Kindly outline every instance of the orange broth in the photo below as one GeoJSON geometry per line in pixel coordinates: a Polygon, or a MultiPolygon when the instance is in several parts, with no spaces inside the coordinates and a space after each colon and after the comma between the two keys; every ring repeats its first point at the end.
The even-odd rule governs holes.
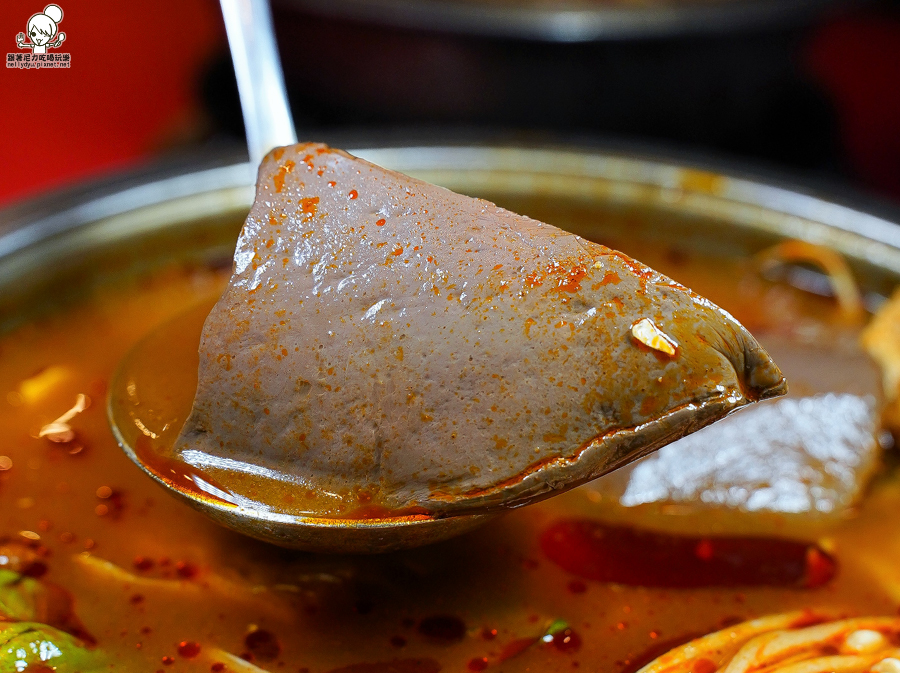
{"type": "MultiPolygon", "coordinates": [[[[428,547],[378,556],[323,556],[281,549],[227,531],[169,496],[137,468],[116,445],[107,423],[105,397],[110,379],[127,349],[156,325],[219,289],[227,278],[221,270],[178,264],[91,292],[83,301],[20,327],[0,339],[0,453],[0,537],[35,548],[47,570],[39,581],[54,583],[72,594],[75,614],[118,671],[256,671],[222,655],[218,648],[271,672],[435,673],[439,671],[630,671],[670,645],[741,619],[800,608],[827,609],[849,614],[895,614],[900,604],[900,530],[894,521],[900,508],[900,485],[892,476],[880,476],[853,518],[818,527],[797,526],[775,515],[736,515],[727,519],[647,516],[646,526],[690,531],[704,543],[710,533],[763,535],[761,549],[778,536],[812,534],[838,564],[835,578],[818,588],[731,585],[711,588],[650,588],[602,582],[566,572],[542,551],[541,536],[555,523],[575,517],[609,521],[623,514],[616,506],[596,501],[585,488],[510,513],[465,536],[428,547]],[[89,396],[91,405],[71,421],[76,438],[60,444],[36,437],[40,428],[70,408],[79,393],[89,396]],[[557,620],[556,635],[540,639],[557,620]]],[[[732,311],[753,330],[786,320],[812,321],[829,331],[830,301],[759,280],[745,261],[681,252],[656,244],[633,242],[620,248],[687,284],[732,311]]],[[[641,515],[628,512],[628,521],[642,524],[641,515]]]]}

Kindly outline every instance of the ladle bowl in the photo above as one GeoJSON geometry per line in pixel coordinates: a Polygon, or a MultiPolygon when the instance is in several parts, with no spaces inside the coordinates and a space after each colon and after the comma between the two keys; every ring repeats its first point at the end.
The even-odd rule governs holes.
{"type": "MultiPolygon", "coordinates": [[[[126,454],[148,475],[180,499],[225,526],[252,537],[283,546],[318,552],[358,553],[377,553],[429,544],[464,532],[496,516],[492,513],[439,518],[421,514],[386,518],[343,518],[282,511],[219,483],[212,477],[172,453],[172,445],[190,410],[197,379],[198,356],[197,349],[203,322],[214,302],[214,297],[160,325],[135,345],[124,358],[112,380],[108,400],[108,413],[113,433],[126,454]]],[[[264,475],[257,475],[262,487],[283,485],[264,475]]]]}

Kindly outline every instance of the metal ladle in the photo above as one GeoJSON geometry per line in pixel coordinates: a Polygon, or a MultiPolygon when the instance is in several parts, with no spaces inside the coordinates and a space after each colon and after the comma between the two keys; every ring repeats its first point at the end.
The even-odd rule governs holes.
{"type": "MultiPolygon", "coordinates": [[[[492,518],[495,514],[475,514],[444,518],[416,516],[361,519],[331,518],[281,512],[214,484],[205,475],[165,452],[165,439],[172,436],[148,428],[148,418],[155,418],[159,427],[178,430],[186,418],[197,377],[182,376],[182,386],[171,383],[174,375],[197,372],[197,347],[203,320],[213,305],[209,301],[157,328],[127,354],[111,383],[108,412],[113,433],[124,451],[137,465],[172,494],[227,527],[250,536],[284,546],[313,551],[363,553],[381,552],[418,546],[457,535],[492,518]],[[173,348],[175,333],[187,336],[179,341],[190,348],[173,348]],[[173,412],[172,397],[181,397],[178,412],[173,412]],[[161,354],[166,366],[158,366],[161,354]]],[[[251,162],[256,166],[273,147],[295,144],[297,138],[290,112],[267,0],[220,0],[239,90],[251,162]]]]}
{"type": "Polygon", "coordinates": [[[220,0],[238,87],[251,164],[259,165],[266,153],[275,147],[296,144],[297,138],[287,97],[283,74],[275,39],[271,14],[267,0],[220,0]]]}

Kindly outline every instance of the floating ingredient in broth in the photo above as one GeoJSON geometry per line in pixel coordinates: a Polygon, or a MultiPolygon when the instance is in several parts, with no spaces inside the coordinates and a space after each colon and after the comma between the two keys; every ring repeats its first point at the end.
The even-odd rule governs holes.
{"type": "Polygon", "coordinates": [[[697,537],[660,533],[621,526],[610,525],[590,519],[566,519],[553,524],[541,535],[541,547],[546,557],[565,570],[584,579],[635,586],[679,588],[763,586],[786,586],[811,589],[826,585],[837,573],[837,562],[821,548],[813,544],[776,538],[744,537],[697,537]]]}
{"type": "Polygon", "coordinates": [[[43,426],[39,431],[38,436],[47,439],[52,442],[59,443],[67,443],[72,441],[75,437],[75,433],[69,422],[88,408],[90,401],[88,397],[82,394],[77,394],[75,405],[57,419],[43,426]]]}
{"type": "Polygon", "coordinates": [[[598,493],[627,507],[650,504],[676,505],[698,509],[714,507],[735,509],[747,512],[828,515],[842,513],[855,503],[878,466],[881,450],[876,439],[878,420],[873,397],[830,393],[803,398],[789,398],[768,402],[745,410],[669,445],[613,478],[600,480],[590,487],[598,493]]]}
{"type": "Polygon", "coordinates": [[[884,393],[887,403],[883,412],[883,421],[887,427],[896,432],[900,431],[900,290],[899,288],[879,310],[861,334],[861,343],[865,349],[881,368],[884,393]]]}
{"type": "Polygon", "coordinates": [[[765,617],[741,623],[692,641],[667,653],[640,669],[640,673],[695,673],[700,670],[708,672],[746,673],[763,670],[769,673],[822,673],[830,671],[894,673],[900,669],[900,619],[893,617],[870,617],[843,619],[803,612],[765,617]]]}
{"type": "MultiPolygon", "coordinates": [[[[565,620],[557,619],[552,621],[540,635],[516,637],[497,648],[492,648],[487,656],[475,657],[468,662],[467,667],[469,671],[477,672],[503,663],[512,659],[520,657],[539,644],[546,648],[551,648],[561,653],[572,654],[580,650],[582,643],[582,638],[565,620]]],[[[490,638],[482,638],[488,640],[493,640],[496,636],[496,632],[490,632],[490,638]]]]}
{"type": "Polygon", "coordinates": [[[100,673],[110,670],[110,666],[102,652],[86,648],[83,642],[65,632],[43,624],[28,622],[0,622],[0,673],[21,673],[31,671],[38,673],[100,673]]]}
{"type": "Polygon", "coordinates": [[[846,324],[861,325],[865,317],[865,310],[860,290],[847,262],[840,253],[827,247],[799,240],[789,240],[775,245],[758,254],[756,259],[764,275],[776,276],[784,273],[792,284],[804,289],[813,289],[817,293],[824,293],[820,287],[810,288],[809,278],[802,273],[800,265],[810,265],[822,271],[830,286],[829,291],[836,298],[840,320],[846,324]]]}
{"type": "MultiPolygon", "coordinates": [[[[93,649],[96,641],[86,630],[74,612],[72,596],[63,587],[8,569],[0,569],[0,673],[20,673],[24,671],[56,671],[60,673],[89,673],[108,669],[108,665],[103,654],[93,649]]],[[[36,562],[31,560],[28,548],[15,549],[15,543],[6,542],[0,548],[0,559],[15,559],[14,563],[3,563],[3,567],[20,567],[26,572],[42,575],[46,567],[39,573],[35,573],[36,562]]]]}
{"type": "Polygon", "coordinates": [[[728,314],[677,283],[618,252],[509,211],[394,173],[321,145],[307,144],[272,151],[260,169],[257,197],[238,242],[232,280],[204,326],[197,393],[191,414],[174,447],[181,458],[227,486],[237,482],[259,494],[324,493],[331,509],[309,500],[312,511],[353,517],[356,509],[385,516],[412,512],[446,514],[523,504],[605,473],[757,399],[783,394],[784,378],[756,341],[728,314]],[[629,330],[639,317],[649,317],[679,349],[676,357],[636,347],[629,330]]]}
{"type": "Polygon", "coordinates": [[[74,611],[73,599],[66,590],[54,584],[9,570],[0,570],[0,622],[39,622],[68,633],[86,643],[93,644],[94,639],[84,628],[74,611]]]}

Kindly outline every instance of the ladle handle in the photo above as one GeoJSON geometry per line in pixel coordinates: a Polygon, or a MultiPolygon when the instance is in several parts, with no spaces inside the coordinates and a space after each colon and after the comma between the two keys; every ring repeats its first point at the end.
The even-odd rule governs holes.
{"type": "Polygon", "coordinates": [[[276,44],[271,13],[268,0],[220,0],[237,81],[251,163],[258,165],[267,152],[277,146],[288,145],[298,142],[287,97],[283,74],[276,44]]]}

